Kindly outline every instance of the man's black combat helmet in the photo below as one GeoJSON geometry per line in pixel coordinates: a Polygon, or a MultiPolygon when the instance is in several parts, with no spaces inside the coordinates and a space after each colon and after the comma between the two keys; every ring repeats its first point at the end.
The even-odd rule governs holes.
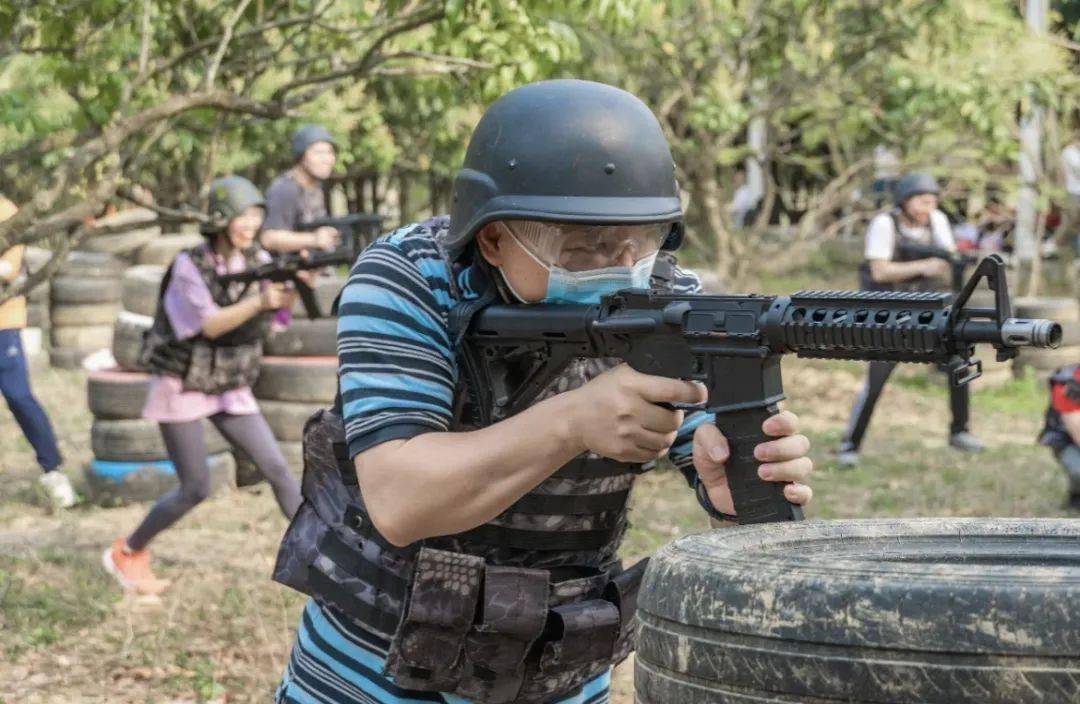
{"type": "Polygon", "coordinates": [[[506,94],[489,107],[473,132],[462,168],[454,180],[448,248],[458,253],[486,223],[503,219],[513,219],[606,224],[677,223],[665,246],[671,250],[679,245],[682,213],[671,154],[659,123],[646,105],[632,94],[612,86],[580,80],[552,80],[530,84],[506,94]]]}
{"type": "Polygon", "coordinates": [[[318,142],[326,142],[336,147],[336,143],[328,131],[323,126],[312,124],[306,124],[297,129],[292,138],[291,145],[291,153],[294,161],[299,161],[309,147],[318,142]]]}
{"type": "Polygon", "coordinates": [[[910,198],[923,194],[930,194],[939,195],[940,191],[939,185],[934,177],[925,173],[914,172],[906,174],[899,179],[893,187],[894,201],[898,207],[910,198]]]}

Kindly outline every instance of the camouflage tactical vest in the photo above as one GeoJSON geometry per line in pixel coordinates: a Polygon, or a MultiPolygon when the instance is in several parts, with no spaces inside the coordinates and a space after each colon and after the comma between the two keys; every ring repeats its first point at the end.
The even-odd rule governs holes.
{"type": "MultiPolygon", "coordinates": [[[[1053,407],[1052,400],[1046,411],[1044,425],[1039,437],[1039,443],[1059,451],[1073,443],[1072,438],[1065,426],[1060,413],[1053,407]]],[[[1064,385],[1067,397],[1076,402],[1080,403],[1080,385],[1075,376],[1080,364],[1066,366],[1058,370],[1049,378],[1049,387],[1052,395],[1054,385],[1064,385]]]]}
{"type": "MultiPolygon", "coordinates": [[[[173,273],[174,259],[162,280],[153,324],[145,334],[140,358],[142,363],[154,374],[181,378],[185,390],[214,394],[253,384],[258,376],[262,354],[262,339],[268,328],[270,316],[264,313],[255,316],[236,328],[214,339],[209,339],[200,334],[184,340],[177,339],[165,310],[164,298],[173,273]]],[[[208,245],[200,245],[186,251],[205,282],[215,303],[222,307],[234,305],[243,295],[247,288],[226,287],[219,282],[213,253],[208,245]]],[[[257,247],[244,252],[246,269],[257,265],[257,247]]]]}
{"type": "MultiPolygon", "coordinates": [[[[627,526],[627,501],[636,476],[652,466],[623,463],[583,454],[553,474],[492,521],[461,534],[426,539],[403,548],[392,546],[371,524],[348,452],[342,418],[333,410],[321,410],[308,420],[304,432],[303,503],[282,540],[273,579],[310,595],[391,642],[385,672],[401,687],[425,691],[447,691],[483,704],[547,702],[569,692],[626,657],[632,648],[637,590],[645,567],[644,561],[624,571],[615,553],[627,526]]],[[[533,403],[581,385],[616,364],[613,360],[575,360],[533,403]]],[[[465,418],[476,417],[466,409],[456,414],[454,430],[467,430],[465,418]]],[[[468,396],[464,388],[458,388],[458,399],[468,396]]]]}

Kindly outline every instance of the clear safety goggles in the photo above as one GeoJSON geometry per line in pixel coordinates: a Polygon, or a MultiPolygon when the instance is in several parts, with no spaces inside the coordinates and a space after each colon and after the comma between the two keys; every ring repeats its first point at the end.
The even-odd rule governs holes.
{"type": "Polygon", "coordinates": [[[671,231],[672,223],[660,223],[637,225],[599,225],[516,220],[506,220],[501,223],[514,235],[518,242],[543,263],[570,271],[586,271],[618,265],[629,265],[656,254],[671,231]]]}

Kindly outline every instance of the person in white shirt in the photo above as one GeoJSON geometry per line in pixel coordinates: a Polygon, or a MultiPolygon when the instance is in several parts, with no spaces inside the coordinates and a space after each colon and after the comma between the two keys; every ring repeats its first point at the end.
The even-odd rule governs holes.
{"type": "Polygon", "coordinates": [[[1078,252],[1080,252],[1080,233],[1076,233],[1076,226],[1080,220],[1080,138],[1073,140],[1061,153],[1062,170],[1064,177],[1064,185],[1069,198],[1064,207],[1065,212],[1061,225],[1063,236],[1058,241],[1075,236],[1074,243],[1078,252]]]}
{"type": "MultiPolygon", "coordinates": [[[[860,270],[861,285],[864,290],[891,291],[928,291],[939,290],[950,269],[948,262],[938,258],[912,258],[906,255],[901,244],[906,241],[953,251],[956,247],[947,216],[938,207],[939,186],[931,175],[910,172],[898,180],[894,187],[894,209],[879,214],[872,219],[867,230],[863,265],[860,270]]],[[[858,453],[877,401],[896,364],[892,362],[870,362],[867,381],[856,400],[848,426],[842,439],[837,458],[840,466],[853,466],[858,463],[858,453]]],[[[950,388],[950,403],[952,414],[949,439],[950,446],[963,451],[977,452],[985,447],[968,429],[970,399],[967,386],[950,388]]]]}

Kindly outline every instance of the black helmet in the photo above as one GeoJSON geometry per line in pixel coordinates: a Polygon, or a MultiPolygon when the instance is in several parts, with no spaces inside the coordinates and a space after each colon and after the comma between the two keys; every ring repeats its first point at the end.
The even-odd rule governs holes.
{"type": "Polygon", "coordinates": [[[894,202],[898,207],[910,198],[918,195],[928,193],[936,195],[940,194],[940,188],[935,178],[927,173],[914,172],[903,175],[893,186],[894,202]]]}
{"type": "Polygon", "coordinates": [[[293,135],[291,143],[291,150],[293,161],[299,161],[309,147],[318,142],[327,142],[332,145],[336,146],[334,139],[326,129],[319,125],[309,124],[300,126],[293,135]]]}
{"type": "Polygon", "coordinates": [[[237,176],[226,176],[213,181],[210,186],[208,213],[210,221],[202,226],[202,232],[207,235],[219,233],[226,228],[230,220],[251,206],[265,206],[263,195],[255,185],[245,178],[237,176]]]}
{"type": "Polygon", "coordinates": [[[678,222],[666,246],[672,248],[678,246],[682,214],[671,154],[658,120],[641,100],[621,89],[599,83],[577,80],[552,80],[530,84],[507,93],[488,108],[472,134],[463,165],[455,178],[447,247],[458,253],[486,223],[503,219],[518,219],[604,224],[678,222]]]}

